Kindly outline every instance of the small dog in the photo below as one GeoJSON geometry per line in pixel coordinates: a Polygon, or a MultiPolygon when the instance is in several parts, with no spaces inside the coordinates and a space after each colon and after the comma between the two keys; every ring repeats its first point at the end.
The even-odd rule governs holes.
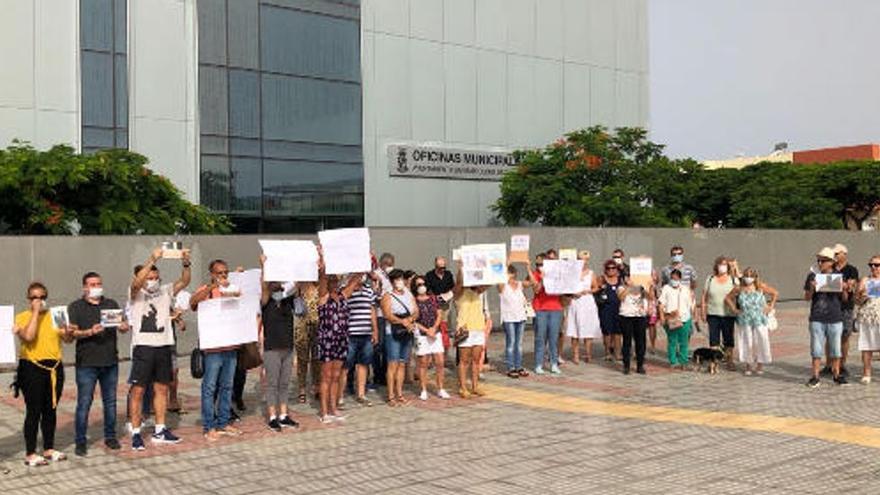
{"type": "Polygon", "coordinates": [[[717,373],[719,363],[723,360],[724,356],[723,351],[717,348],[711,348],[703,347],[694,350],[692,357],[693,367],[693,371],[701,371],[704,363],[708,364],[708,371],[711,375],[717,373]]]}

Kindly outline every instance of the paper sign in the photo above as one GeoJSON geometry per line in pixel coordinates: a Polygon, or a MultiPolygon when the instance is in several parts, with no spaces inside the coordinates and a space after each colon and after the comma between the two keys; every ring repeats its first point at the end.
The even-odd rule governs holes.
{"type": "Polygon", "coordinates": [[[645,256],[630,257],[630,278],[634,284],[647,288],[651,286],[653,282],[653,273],[652,258],[645,256]]]}
{"type": "Polygon", "coordinates": [[[204,350],[230,346],[258,341],[258,332],[256,315],[259,311],[259,298],[251,296],[236,298],[220,298],[208,299],[199,303],[197,314],[198,316],[199,347],[204,350]]]}
{"type": "Polygon", "coordinates": [[[821,274],[815,274],[816,286],[816,292],[842,292],[843,288],[843,276],[841,273],[821,274]]]}
{"type": "Polygon", "coordinates": [[[69,324],[69,318],[66,306],[55,306],[50,308],[50,314],[51,314],[54,327],[59,330],[66,328],[69,324]]]}
{"type": "Polygon", "coordinates": [[[14,306],[0,306],[0,364],[13,364],[17,363],[16,355],[15,340],[13,332],[14,320],[14,306]]]}
{"type": "Polygon", "coordinates": [[[162,258],[169,259],[181,259],[183,252],[183,245],[182,241],[164,241],[161,246],[162,250],[162,258]]]}
{"type": "Polygon", "coordinates": [[[461,247],[462,268],[463,276],[463,285],[467,287],[502,284],[507,282],[506,244],[481,244],[479,245],[467,245],[461,247]]]}
{"type": "Polygon", "coordinates": [[[461,261],[462,257],[461,256],[461,250],[460,248],[458,249],[453,249],[452,257],[453,261],[461,261]]]}
{"type": "Polygon", "coordinates": [[[581,274],[583,267],[583,260],[549,260],[545,259],[543,265],[543,273],[542,284],[546,293],[553,295],[572,294],[577,293],[583,290],[581,283],[581,274]]]}
{"type": "Polygon", "coordinates": [[[242,296],[250,296],[261,297],[262,293],[261,276],[261,269],[251,269],[240,272],[233,272],[229,273],[228,278],[230,284],[238,287],[242,296]]]}
{"type": "Polygon", "coordinates": [[[316,246],[312,241],[296,240],[258,240],[263,252],[267,258],[264,265],[265,275],[265,281],[269,282],[274,281],[282,282],[299,281],[318,281],[318,254],[316,246]]]}
{"type": "Polygon", "coordinates": [[[511,237],[510,246],[510,263],[524,263],[528,264],[530,262],[529,253],[530,235],[515,235],[511,237]]]}
{"type": "Polygon", "coordinates": [[[871,280],[869,279],[866,284],[866,291],[869,298],[880,298],[880,281],[876,280],[871,280]]]}
{"type": "Polygon", "coordinates": [[[174,307],[176,310],[187,311],[190,309],[190,305],[191,295],[188,291],[181,290],[175,298],[174,307]]]}
{"type": "Polygon", "coordinates": [[[562,248],[559,252],[559,260],[577,260],[577,250],[572,248],[562,248]]]}
{"type": "Polygon", "coordinates": [[[326,274],[366,273],[371,271],[372,267],[371,259],[369,230],[365,228],[352,228],[323,231],[318,233],[322,249],[326,274]]]}
{"type": "Polygon", "coordinates": [[[100,316],[101,320],[100,323],[102,327],[107,328],[119,327],[124,322],[124,311],[121,309],[102,309],[100,312],[100,316]]]}

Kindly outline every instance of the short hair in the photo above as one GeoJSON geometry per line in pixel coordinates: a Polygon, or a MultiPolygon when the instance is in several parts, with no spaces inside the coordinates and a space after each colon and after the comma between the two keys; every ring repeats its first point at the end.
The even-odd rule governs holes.
{"type": "Polygon", "coordinates": [[[508,264],[507,270],[508,274],[512,274],[512,275],[516,276],[518,275],[518,271],[517,267],[513,264],[508,264]]]}
{"type": "Polygon", "coordinates": [[[619,248],[617,248],[613,250],[612,254],[617,253],[621,253],[619,254],[624,255],[625,254],[623,249],[619,248]]]}
{"type": "Polygon", "coordinates": [[[677,275],[679,279],[682,278],[682,273],[681,271],[677,269],[673,269],[670,273],[670,278],[671,278],[676,275],[677,275]]]}
{"type": "Polygon", "coordinates": [[[670,253],[679,250],[683,252],[684,252],[684,248],[679,245],[675,245],[670,249],[670,253]]]}
{"type": "MultiPolygon", "coordinates": [[[[143,269],[143,265],[136,265],[133,270],[134,274],[135,275],[136,275],[143,269]]],[[[158,274],[159,270],[156,265],[152,265],[150,269],[151,272],[157,272],[158,274]]]]}
{"type": "Polygon", "coordinates": [[[215,267],[220,264],[225,265],[228,267],[228,265],[224,260],[220,259],[213,259],[209,264],[209,272],[213,273],[215,267]]]}
{"type": "Polygon", "coordinates": [[[101,278],[100,274],[96,273],[98,272],[91,271],[89,272],[88,272],[82,276],[82,285],[85,285],[87,280],[90,278],[101,278]]]}
{"type": "Polygon", "coordinates": [[[434,260],[435,266],[438,261],[442,260],[445,262],[447,261],[446,257],[441,255],[442,256],[436,256],[434,260]]]}
{"type": "Polygon", "coordinates": [[[389,280],[393,281],[399,279],[404,279],[405,277],[405,273],[403,270],[399,269],[393,269],[388,275],[389,280]]]}
{"type": "Polygon", "coordinates": [[[32,281],[29,285],[27,289],[26,296],[30,296],[31,291],[35,289],[39,289],[43,290],[48,296],[48,291],[45,285],[41,282],[37,281],[32,281]]]}
{"type": "Polygon", "coordinates": [[[379,260],[380,264],[385,261],[391,261],[392,265],[395,261],[395,258],[393,254],[386,252],[380,256],[379,260]]]}
{"type": "Polygon", "coordinates": [[[551,248],[552,249],[548,249],[545,253],[545,256],[549,256],[552,252],[553,255],[558,255],[558,253],[555,249],[551,248]]]}
{"type": "Polygon", "coordinates": [[[404,273],[404,278],[409,279],[415,276],[416,274],[416,272],[412,270],[405,270],[404,273]]]}

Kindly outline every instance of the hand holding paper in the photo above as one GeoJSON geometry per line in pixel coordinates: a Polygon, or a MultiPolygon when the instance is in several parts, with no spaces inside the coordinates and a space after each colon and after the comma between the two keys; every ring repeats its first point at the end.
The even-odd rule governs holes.
{"type": "Polygon", "coordinates": [[[318,252],[315,245],[312,241],[294,240],[259,240],[265,259],[263,267],[264,273],[264,281],[268,282],[275,281],[281,282],[296,281],[317,281],[318,275],[318,252]]]}

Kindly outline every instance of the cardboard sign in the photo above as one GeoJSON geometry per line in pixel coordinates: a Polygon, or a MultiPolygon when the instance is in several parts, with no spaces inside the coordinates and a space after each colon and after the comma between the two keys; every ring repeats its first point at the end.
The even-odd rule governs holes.
{"type": "Polygon", "coordinates": [[[555,295],[574,294],[582,291],[581,277],[581,273],[583,269],[584,260],[544,260],[542,283],[547,294],[555,295]]]}
{"type": "Polygon", "coordinates": [[[503,244],[482,244],[462,246],[461,251],[463,279],[463,285],[467,287],[502,284],[507,281],[507,267],[506,252],[507,246],[503,244]]]}
{"type": "Polygon", "coordinates": [[[653,273],[652,258],[645,256],[630,257],[630,278],[634,284],[639,285],[647,289],[649,287],[653,284],[653,273]]]}
{"type": "Polygon", "coordinates": [[[530,239],[530,235],[512,235],[510,243],[510,263],[530,263],[529,251],[530,239]]]}
{"type": "Polygon", "coordinates": [[[816,292],[842,292],[843,288],[843,275],[840,273],[820,274],[815,275],[816,285],[816,292]]]}
{"type": "Polygon", "coordinates": [[[577,260],[577,249],[573,248],[561,248],[559,251],[559,260],[577,260]]]}

